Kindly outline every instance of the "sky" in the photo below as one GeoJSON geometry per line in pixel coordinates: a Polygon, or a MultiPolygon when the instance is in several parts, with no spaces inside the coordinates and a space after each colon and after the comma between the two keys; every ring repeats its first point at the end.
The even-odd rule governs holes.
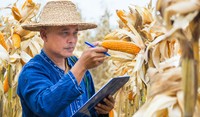
{"type": "MultiPolygon", "coordinates": [[[[111,26],[117,27],[115,26],[119,25],[117,23],[117,19],[118,19],[116,14],[116,10],[118,9],[122,9],[128,11],[128,6],[133,5],[146,6],[149,2],[151,0],[72,0],[77,6],[80,11],[83,18],[86,21],[98,23],[99,22],[101,17],[104,13],[107,8],[111,16],[110,18],[110,22],[111,26]]],[[[17,0],[0,0],[0,8],[8,6],[8,5],[13,3],[17,0]]],[[[37,3],[41,3],[42,8],[44,5],[48,0],[32,0],[37,3]]],[[[0,12],[0,16],[3,15],[5,15],[9,13],[7,10],[1,10],[0,12]]],[[[18,0],[18,6],[21,6],[25,0],[18,0]]],[[[155,5],[155,0],[153,0],[153,5],[155,5]]]]}

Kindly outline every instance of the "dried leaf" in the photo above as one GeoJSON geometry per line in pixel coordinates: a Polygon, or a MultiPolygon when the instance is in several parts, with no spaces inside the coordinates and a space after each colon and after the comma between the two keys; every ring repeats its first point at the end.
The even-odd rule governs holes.
{"type": "Polygon", "coordinates": [[[144,53],[142,49],[139,54],[137,54],[135,58],[136,62],[135,66],[134,67],[133,72],[139,71],[141,69],[142,65],[144,62],[144,53]]]}
{"type": "Polygon", "coordinates": [[[4,60],[9,61],[9,54],[1,44],[0,46],[0,59],[4,60]]]}
{"type": "Polygon", "coordinates": [[[176,104],[168,108],[168,116],[171,117],[182,117],[183,115],[183,113],[178,104],[176,104]]]}
{"type": "Polygon", "coordinates": [[[15,27],[14,32],[18,34],[22,37],[23,37],[29,34],[31,31],[25,30],[20,26],[16,26],[18,27],[15,27]]]}
{"type": "Polygon", "coordinates": [[[152,117],[156,115],[157,110],[161,110],[169,107],[175,104],[176,102],[176,98],[164,95],[158,95],[156,96],[152,99],[145,103],[140,109],[140,110],[136,112],[133,116],[134,117],[148,117],[146,116],[152,117]]]}
{"type": "MultiPolygon", "coordinates": [[[[0,84],[0,98],[1,96],[2,96],[4,92],[3,85],[1,81],[0,84]]],[[[2,100],[1,99],[1,98],[0,99],[0,104],[2,100]]]]}
{"type": "Polygon", "coordinates": [[[21,57],[24,62],[27,63],[32,57],[24,51],[21,52],[21,57]]]}
{"type": "Polygon", "coordinates": [[[10,60],[11,63],[17,62],[15,61],[21,58],[19,54],[15,53],[9,56],[10,60]]]}
{"type": "Polygon", "coordinates": [[[129,32],[125,30],[119,29],[115,30],[120,34],[124,34],[130,37],[132,42],[136,45],[141,48],[144,48],[143,44],[144,45],[143,41],[140,40],[136,37],[138,36],[136,36],[130,32],[129,32]]]}
{"type": "Polygon", "coordinates": [[[168,41],[161,41],[159,45],[160,45],[159,48],[160,46],[159,50],[160,48],[161,60],[165,60],[169,58],[169,57],[168,53],[169,55],[168,49],[169,51],[168,45],[168,41]]]}
{"type": "Polygon", "coordinates": [[[168,59],[167,59],[164,61],[159,63],[159,69],[163,70],[169,68],[178,67],[180,64],[180,60],[181,56],[179,55],[177,55],[172,57],[168,59]]]}
{"type": "Polygon", "coordinates": [[[187,1],[189,0],[185,1],[181,1],[171,5],[165,9],[164,16],[164,18],[168,26],[170,26],[171,23],[170,22],[171,15],[172,16],[175,14],[183,14],[190,13],[194,11],[197,11],[197,13],[200,8],[200,5],[195,2],[194,0],[190,1],[191,0],[187,1]]]}
{"type": "Polygon", "coordinates": [[[152,55],[152,60],[154,64],[154,66],[158,69],[159,69],[160,57],[160,51],[159,47],[161,46],[157,45],[153,48],[152,55]]]}
{"type": "Polygon", "coordinates": [[[41,4],[36,4],[31,0],[26,0],[26,1],[23,5],[21,11],[22,18],[21,22],[27,21],[26,22],[31,20],[32,17],[35,17],[39,9],[40,5],[41,4]]]}
{"type": "Polygon", "coordinates": [[[42,46],[38,44],[40,43],[37,41],[35,40],[37,39],[34,39],[31,41],[33,46],[35,47],[36,53],[40,53],[42,46]]]}

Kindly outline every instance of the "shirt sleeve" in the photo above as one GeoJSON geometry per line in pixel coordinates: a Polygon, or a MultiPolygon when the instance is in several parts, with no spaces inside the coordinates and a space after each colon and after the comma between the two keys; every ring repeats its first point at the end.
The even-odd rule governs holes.
{"type": "Polygon", "coordinates": [[[43,68],[42,70],[42,66],[38,64],[34,64],[34,65],[27,66],[26,68],[21,74],[19,78],[18,87],[20,91],[22,97],[25,102],[32,111],[39,116],[49,117],[53,117],[57,116],[72,102],[79,96],[83,93],[82,89],[78,84],[72,72],[70,71],[66,74],[55,84],[54,84],[50,81],[48,77],[49,77],[48,73],[43,68]]]}

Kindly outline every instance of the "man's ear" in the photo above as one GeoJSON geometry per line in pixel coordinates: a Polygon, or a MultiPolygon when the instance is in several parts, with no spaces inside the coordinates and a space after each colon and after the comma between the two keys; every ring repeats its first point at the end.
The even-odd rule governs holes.
{"type": "Polygon", "coordinates": [[[47,40],[47,31],[43,28],[41,28],[40,33],[40,35],[44,42],[48,41],[47,40]]]}

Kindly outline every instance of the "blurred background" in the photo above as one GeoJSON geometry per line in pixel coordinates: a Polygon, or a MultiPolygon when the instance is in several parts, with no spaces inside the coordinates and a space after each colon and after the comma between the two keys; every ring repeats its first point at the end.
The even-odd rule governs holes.
{"type": "MultiPolygon", "coordinates": [[[[150,0],[71,0],[77,5],[79,10],[80,10],[82,17],[84,20],[92,22],[99,23],[101,18],[105,13],[107,10],[110,16],[109,21],[112,28],[116,28],[118,25],[116,18],[117,20],[116,10],[119,9],[121,9],[128,10],[128,6],[132,5],[145,6],[149,3],[150,0]]],[[[15,2],[17,1],[15,0],[0,0],[0,8],[6,7],[10,5],[15,2]]],[[[40,10],[48,0],[33,0],[34,2],[42,4],[40,10]]],[[[10,13],[10,10],[1,10],[0,13],[1,17],[2,15],[4,16],[10,13]]],[[[24,0],[18,0],[17,5],[17,6],[21,6],[23,4],[24,0]]],[[[152,0],[153,4],[153,6],[155,6],[156,0],[152,0]]]]}

